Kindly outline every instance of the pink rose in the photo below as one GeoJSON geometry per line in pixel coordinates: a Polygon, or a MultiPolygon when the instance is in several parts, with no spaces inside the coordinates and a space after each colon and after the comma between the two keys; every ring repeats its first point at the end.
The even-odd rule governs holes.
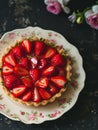
{"type": "Polygon", "coordinates": [[[85,18],[87,23],[93,28],[97,29],[98,31],[98,5],[93,5],[95,6],[91,6],[93,7],[89,10],[85,12],[85,18]]]}
{"type": "Polygon", "coordinates": [[[56,0],[48,0],[47,5],[47,10],[52,13],[56,15],[60,13],[62,9],[60,3],[56,0]]]}
{"type": "Polygon", "coordinates": [[[87,21],[88,24],[93,28],[98,29],[98,14],[94,14],[90,16],[89,16],[86,21],[87,21]]]}

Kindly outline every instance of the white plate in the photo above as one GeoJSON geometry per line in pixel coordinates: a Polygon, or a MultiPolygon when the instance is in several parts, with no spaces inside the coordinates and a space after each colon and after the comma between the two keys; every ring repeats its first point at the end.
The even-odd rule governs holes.
{"type": "Polygon", "coordinates": [[[73,58],[74,56],[75,61],[73,66],[78,74],[79,74],[79,77],[77,79],[78,86],[75,88],[74,86],[70,86],[68,90],[57,100],[53,103],[49,104],[45,106],[36,107],[30,106],[30,107],[20,104],[13,102],[7,97],[2,89],[1,84],[0,87],[0,113],[1,113],[11,119],[14,120],[20,121],[26,124],[39,124],[43,122],[48,120],[52,120],[56,119],[60,117],[66,112],[73,107],[73,106],[76,102],[79,94],[81,90],[82,90],[84,86],[85,76],[85,72],[84,72],[82,59],[77,49],[77,48],[72,45],[60,34],[56,32],[49,30],[45,30],[38,27],[29,27],[22,29],[18,29],[5,33],[2,37],[0,41],[0,58],[5,49],[6,48],[7,48],[14,43],[15,43],[15,41],[20,39],[32,36],[36,36],[40,38],[45,38],[57,43],[59,45],[63,45],[63,46],[66,50],[70,50],[68,52],[73,58]]]}

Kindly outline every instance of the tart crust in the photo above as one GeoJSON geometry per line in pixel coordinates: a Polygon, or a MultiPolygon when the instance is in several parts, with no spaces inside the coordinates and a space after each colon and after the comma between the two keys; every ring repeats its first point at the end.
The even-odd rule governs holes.
{"type": "MultiPolygon", "coordinates": [[[[63,88],[60,89],[60,91],[50,98],[51,99],[40,101],[42,102],[27,101],[23,101],[23,100],[13,96],[13,94],[8,90],[4,84],[2,86],[3,80],[2,75],[2,71],[0,71],[0,82],[3,89],[7,96],[9,97],[14,101],[18,102],[22,104],[24,104],[28,106],[33,106],[31,105],[38,107],[36,106],[41,106],[39,105],[45,106],[46,104],[54,102],[57,98],[61,97],[62,93],[63,93],[67,90],[67,86],[63,88]]],[[[67,81],[71,82],[69,81],[71,81],[72,71],[71,73],[72,67],[72,63],[69,57],[66,61],[67,61],[66,68],[65,66],[66,73],[66,77],[67,81]]],[[[1,58],[0,63],[0,68],[2,68],[2,60],[5,55],[8,54],[9,51],[18,44],[21,43],[21,42],[23,39],[20,40],[15,42],[13,45],[6,49],[1,58]]],[[[64,47],[59,47],[58,45],[57,51],[62,55],[68,57],[68,55],[64,49],[62,48],[64,47]]],[[[45,41],[43,42],[48,45],[51,44],[49,40],[45,39],[41,39],[45,41]]],[[[32,39],[30,40],[35,41],[39,41],[41,40],[36,37],[32,37],[32,39]]],[[[55,43],[53,46],[54,47],[56,47],[55,43]]]]}

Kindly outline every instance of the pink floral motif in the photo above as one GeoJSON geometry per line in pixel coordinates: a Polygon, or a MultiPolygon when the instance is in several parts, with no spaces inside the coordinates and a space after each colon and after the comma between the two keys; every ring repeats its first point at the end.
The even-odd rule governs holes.
{"type": "Polygon", "coordinates": [[[25,38],[27,37],[27,34],[25,33],[21,35],[24,39],[25,38]]]}
{"type": "Polygon", "coordinates": [[[63,99],[58,100],[59,106],[60,106],[64,108],[65,108],[66,103],[70,103],[71,102],[71,98],[69,97],[65,98],[61,98],[63,99]],[[62,105],[63,106],[61,106],[61,105],[62,105]]]}
{"type": "Polygon", "coordinates": [[[14,39],[16,35],[15,34],[14,32],[10,33],[9,32],[9,37],[10,39],[14,39]]]}
{"type": "Polygon", "coordinates": [[[24,111],[20,111],[21,115],[25,115],[25,112],[24,111]]]}
{"type": "Polygon", "coordinates": [[[35,120],[37,115],[37,113],[33,113],[29,115],[28,119],[31,120],[35,120]]]}
{"type": "Polygon", "coordinates": [[[5,104],[0,104],[0,110],[4,110],[5,108],[5,104]]]}
{"type": "Polygon", "coordinates": [[[59,35],[57,34],[53,34],[57,37],[59,35]]]}
{"type": "Polygon", "coordinates": [[[53,113],[51,114],[50,115],[51,118],[56,117],[56,113],[53,113]]]}
{"type": "Polygon", "coordinates": [[[64,104],[66,102],[66,98],[61,98],[63,99],[58,100],[59,104],[60,105],[64,104]]]}
{"type": "Polygon", "coordinates": [[[61,6],[61,4],[56,0],[47,0],[47,10],[52,13],[56,15],[60,13],[62,9],[61,6]]]}
{"type": "Polygon", "coordinates": [[[56,110],[56,114],[61,114],[61,111],[60,110],[56,110]]]}
{"type": "Polygon", "coordinates": [[[51,38],[52,34],[51,31],[50,33],[49,31],[48,36],[50,36],[51,38]]]}
{"type": "Polygon", "coordinates": [[[53,39],[50,40],[51,43],[56,44],[56,41],[53,39]]]}
{"type": "Polygon", "coordinates": [[[13,114],[8,115],[11,117],[13,117],[13,114]]]}
{"type": "Polygon", "coordinates": [[[60,110],[56,110],[55,112],[48,115],[50,118],[53,118],[62,113],[61,112],[60,110]]]}
{"type": "Polygon", "coordinates": [[[44,118],[44,117],[43,113],[39,113],[39,117],[44,118]]]}
{"type": "Polygon", "coordinates": [[[31,32],[32,36],[35,36],[35,32],[31,32]]]}

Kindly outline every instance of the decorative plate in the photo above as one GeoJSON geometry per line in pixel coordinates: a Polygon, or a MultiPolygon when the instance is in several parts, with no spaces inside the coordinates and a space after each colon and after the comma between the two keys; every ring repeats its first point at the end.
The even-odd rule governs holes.
{"type": "Polygon", "coordinates": [[[11,101],[8,96],[6,96],[0,83],[0,113],[4,115],[13,120],[20,121],[26,124],[39,124],[43,122],[48,120],[52,120],[56,119],[60,117],[66,112],[73,107],[73,106],[76,102],[79,94],[83,88],[84,86],[85,77],[85,73],[83,67],[83,63],[82,58],[79,53],[76,47],[75,47],[69,43],[68,42],[62,35],[56,32],[49,30],[45,30],[38,27],[29,27],[22,29],[18,29],[5,33],[0,40],[0,58],[5,49],[7,48],[14,43],[15,43],[16,40],[20,40],[22,38],[28,38],[32,36],[36,36],[39,38],[43,38],[48,39],[52,41],[57,43],[58,45],[62,45],[74,59],[73,67],[75,71],[74,73],[79,75],[78,76],[76,79],[76,82],[74,82],[69,86],[67,91],[58,99],[53,103],[49,104],[45,106],[34,107],[32,106],[27,106],[11,101]],[[77,85],[74,84],[77,83],[77,85]]]}

